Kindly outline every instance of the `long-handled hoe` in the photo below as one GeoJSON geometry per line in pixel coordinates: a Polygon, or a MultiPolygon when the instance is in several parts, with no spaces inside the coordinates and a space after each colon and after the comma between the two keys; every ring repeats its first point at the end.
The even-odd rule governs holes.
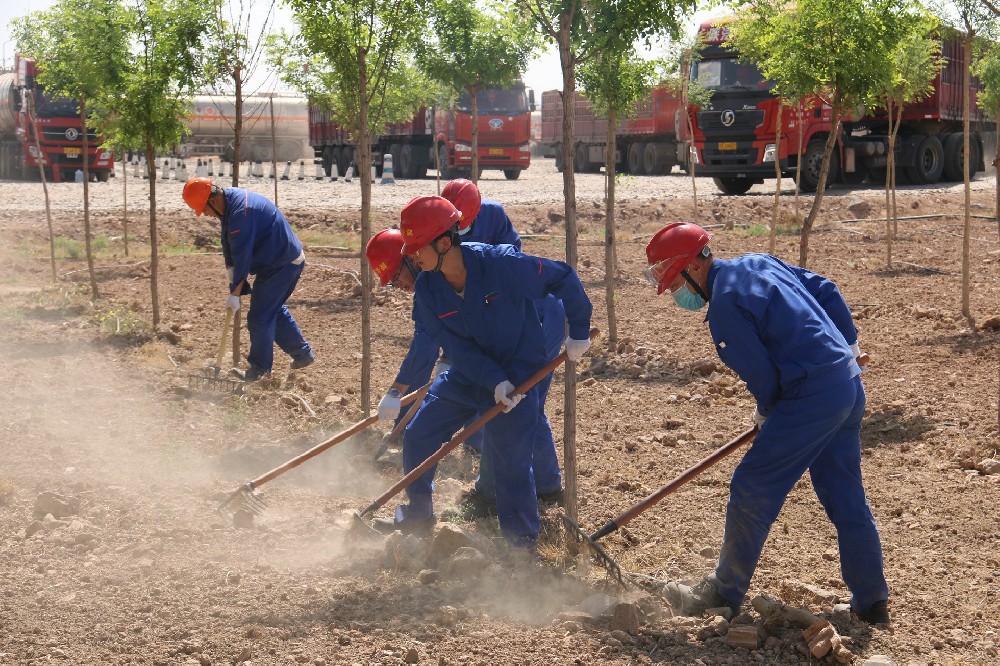
{"type": "MultiPolygon", "coordinates": [[[[568,533],[576,543],[582,544],[590,553],[594,561],[606,571],[609,576],[624,587],[627,583],[619,565],[597,541],[616,531],[716,463],[752,441],[759,430],[755,425],[696,464],[685,471],[655,492],[609,521],[597,531],[588,535],[579,524],[563,513],[562,519],[568,533]]],[[[868,354],[862,354],[857,359],[859,366],[866,366],[870,361],[868,354]]],[[[634,582],[644,577],[629,572],[628,577],[634,582]]]]}
{"type": "Polygon", "coordinates": [[[373,462],[379,460],[385,453],[393,442],[396,441],[410,421],[412,420],[419,408],[433,380],[419,390],[417,396],[405,414],[394,427],[390,432],[383,436],[383,438],[372,457],[373,462]]]}
{"type": "MultiPolygon", "coordinates": [[[[371,415],[275,468],[242,485],[227,498],[218,508],[219,512],[236,514],[242,511],[255,515],[260,515],[266,506],[255,491],[261,486],[354,435],[364,430],[379,420],[377,415],[371,415]]],[[[407,405],[416,400],[429,386],[429,384],[400,398],[402,405],[407,405]]]]}
{"type": "MultiPolygon", "coordinates": [[[[367,520],[376,511],[383,506],[393,497],[406,488],[453,450],[460,445],[502,411],[504,406],[498,402],[439,448],[439,449],[406,475],[363,510],[352,515],[353,521],[352,529],[357,527],[362,534],[377,534],[367,520]]],[[[566,360],[568,355],[564,351],[515,388],[513,394],[524,394],[566,360]]],[[[591,340],[595,339],[599,332],[597,328],[592,328],[589,336],[591,340]]]]}

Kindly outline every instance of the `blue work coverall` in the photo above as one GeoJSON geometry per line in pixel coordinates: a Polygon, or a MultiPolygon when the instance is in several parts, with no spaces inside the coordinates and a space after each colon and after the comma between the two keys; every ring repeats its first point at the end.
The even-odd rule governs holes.
{"type": "Polygon", "coordinates": [[[852,604],[859,613],[867,613],[874,603],[888,599],[880,537],[862,484],[860,433],[866,400],[859,369],[849,345],[857,342],[857,332],[848,307],[836,285],[829,279],[763,254],[750,254],[731,260],[714,260],[707,278],[709,306],[706,318],[719,356],[745,382],[765,420],[752,445],[732,475],[722,550],[713,580],[720,594],[733,604],[742,604],[768,533],[792,487],[808,469],[819,500],[838,531],[842,577],[852,593],[852,604]]]}
{"type": "Polygon", "coordinates": [[[248,364],[262,373],[270,373],[273,363],[273,347],[275,343],[294,360],[312,357],[312,351],[285,304],[293,292],[305,265],[302,245],[284,216],[270,200],[259,194],[244,189],[224,188],[225,212],[221,218],[221,238],[226,265],[233,268],[233,280],[229,287],[230,292],[250,275],[255,275],[246,321],[250,337],[250,348],[247,358],[248,364]]]}
{"type": "MultiPolygon", "coordinates": [[[[548,356],[534,302],[550,293],[564,302],[572,338],[584,339],[588,336],[592,307],[574,270],[564,263],[522,254],[510,245],[459,244],[467,274],[464,294],[458,295],[440,272],[421,272],[415,284],[416,317],[454,365],[435,380],[417,414],[404,433],[403,462],[406,473],[415,468],[462,427],[495,404],[494,387],[506,380],[517,386],[546,364],[548,356]]],[[[532,457],[536,430],[540,425],[539,388],[536,384],[511,412],[501,413],[486,424],[485,446],[493,462],[499,523],[505,539],[514,547],[533,546],[540,528],[532,457]]],[[[407,487],[409,503],[397,509],[396,521],[428,519],[432,514],[433,468],[407,487]]]]}

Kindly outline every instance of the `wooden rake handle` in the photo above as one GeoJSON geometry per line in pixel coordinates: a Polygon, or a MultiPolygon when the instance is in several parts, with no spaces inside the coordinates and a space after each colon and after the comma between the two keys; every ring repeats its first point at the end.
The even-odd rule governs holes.
{"type": "Polygon", "coordinates": [[[682,473],[670,482],[640,502],[634,505],[607,523],[590,537],[591,541],[596,541],[617,530],[682,486],[722,459],[753,440],[758,430],[755,425],[699,462],[682,473]]]}
{"type": "MultiPolygon", "coordinates": [[[[396,483],[359,514],[362,519],[370,515],[383,506],[393,497],[411,484],[419,477],[486,424],[504,409],[504,404],[497,403],[445,443],[434,453],[396,483]]],[[[515,388],[513,394],[524,394],[536,384],[561,365],[567,359],[567,355],[564,351],[515,388]]],[[[592,328],[589,336],[592,341],[599,333],[598,329],[592,328]]]]}
{"type": "Polygon", "coordinates": [[[229,330],[230,325],[233,319],[233,310],[227,307],[226,310],[224,322],[215,365],[217,371],[222,367],[224,360],[226,345],[226,340],[229,330]]]}
{"type": "MultiPolygon", "coordinates": [[[[363,430],[376,423],[379,419],[377,414],[369,416],[321,443],[251,481],[247,485],[252,490],[266,483],[289,470],[294,468],[363,430]]],[[[423,387],[402,397],[401,404],[406,405],[416,400],[422,391],[426,392],[430,385],[429,383],[423,387]]]]}

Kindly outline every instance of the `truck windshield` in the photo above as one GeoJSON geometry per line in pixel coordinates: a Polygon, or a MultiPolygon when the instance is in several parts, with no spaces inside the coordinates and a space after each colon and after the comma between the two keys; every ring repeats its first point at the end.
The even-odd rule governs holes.
{"type": "Polygon", "coordinates": [[[705,88],[715,91],[739,91],[743,90],[762,91],[770,91],[774,85],[773,81],[765,80],[758,68],[752,63],[732,58],[721,58],[694,62],[691,71],[691,80],[696,81],[705,88]]]}
{"type": "Polygon", "coordinates": [[[54,97],[42,92],[36,96],[36,114],[40,117],[77,117],[78,115],[76,102],[67,98],[59,97],[54,97]]]}
{"type": "MultiPolygon", "coordinates": [[[[479,115],[498,114],[519,114],[528,112],[528,102],[524,87],[509,90],[495,89],[480,90],[477,95],[477,111],[479,115]]],[[[471,97],[467,90],[460,95],[457,104],[458,111],[471,112],[471,97]]]]}

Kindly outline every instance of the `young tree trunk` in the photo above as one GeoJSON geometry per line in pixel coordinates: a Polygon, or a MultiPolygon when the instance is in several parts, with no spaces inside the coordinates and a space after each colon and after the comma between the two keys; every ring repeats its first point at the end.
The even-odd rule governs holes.
{"type": "Polygon", "coordinates": [[[270,127],[272,148],[272,157],[271,161],[272,169],[272,175],[274,183],[274,204],[278,207],[278,182],[276,152],[276,135],[274,114],[273,93],[269,98],[270,127]]]}
{"type": "Polygon", "coordinates": [[[149,223],[150,237],[150,277],[152,320],[154,328],[158,325],[160,318],[158,295],[158,244],[156,210],[156,177],[155,152],[151,134],[147,133],[145,137],[145,145],[149,183],[149,201],[150,219],[149,223]]]}
{"type": "Polygon", "coordinates": [[[803,154],[804,131],[803,130],[803,104],[800,99],[797,106],[798,144],[798,150],[796,164],[795,189],[794,196],[795,219],[796,223],[800,223],[800,191],[801,165],[803,154]]]}
{"type": "Polygon", "coordinates": [[[37,129],[36,118],[34,114],[34,94],[33,90],[27,90],[27,111],[30,125],[38,157],[36,161],[39,171],[40,180],[42,184],[44,194],[50,251],[50,265],[53,284],[57,281],[57,275],[55,259],[54,234],[52,221],[50,197],[44,166],[40,158],[43,154],[37,129]]]}
{"type": "Polygon", "coordinates": [[[612,106],[609,110],[608,117],[605,163],[606,175],[606,213],[605,236],[605,287],[606,305],[608,320],[608,340],[609,348],[617,343],[617,329],[615,309],[615,283],[616,269],[615,220],[614,215],[616,176],[615,170],[617,111],[612,106]]]}
{"type": "Polygon", "coordinates": [[[800,241],[799,266],[807,268],[809,234],[820,209],[826,187],[826,182],[832,154],[836,146],[841,120],[843,113],[842,104],[839,96],[836,92],[832,106],[831,131],[826,141],[817,188],[816,195],[809,213],[803,223],[800,241]]]}
{"type": "Polygon", "coordinates": [[[371,149],[368,122],[369,103],[368,96],[367,64],[364,51],[358,50],[359,133],[356,143],[358,154],[358,162],[362,165],[361,172],[361,235],[360,272],[362,292],[361,329],[362,357],[361,380],[361,408],[364,415],[371,411],[371,292],[372,288],[370,270],[363,250],[367,245],[371,235],[370,215],[371,207],[371,149]]]}
{"type": "MultiPolygon", "coordinates": [[[[891,159],[892,167],[891,171],[887,172],[887,177],[891,179],[892,213],[893,224],[892,225],[892,235],[893,239],[898,238],[898,222],[897,199],[896,162],[894,150],[891,153],[891,159]]],[[[893,141],[896,137],[902,120],[903,104],[897,106],[896,128],[893,137],[893,141]]]]}
{"type": "Polygon", "coordinates": [[[970,256],[971,246],[971,225],[970,140],[970,77],[972,34],[969,30],[963,42],[964,58],[962,87],[963,93],[963,164],[964,186],[964,219],[962,253],[962,314],[974,330],[975,324],[974,319],[971,313],[970,302],[971,278],[970,274],[971,266],[970,256]]]}
{"type": "Polygon", "coordinates": [[[775,136],[775,161],[776,187],[772,215],[772,221],[769,236],[769,254],[774,255],[776,251],[776,239],[777,229],[780,219],[780,206],[781,186],[782,182],[781,178],[780,155],[783,105],[780,98],[777,107],[777,112],[775,136]]]}
{"type": "Polygon", "coordinates": [[[129,256],[128,237],[128,209],[127,186],[127,177],[128,177],[126,161],[126,151],[122,150],[122,165],[123,169],[122,173],[123,195],[123,229],[124,251],[125,258],[129,256]]]}
{"type": "Polygon", "coordinates": [[[82,97],[79,101],[81,124],[82,147],[81,151],[83,179],[83,196],[85,243],[85,250],[93,299],[100,298],[96,278],[92,250],[89,210],[89,148],[86,106],[86,100],[82,97]]]}
{"type": "MultiPolygon", "coordinates": [[[[558,45],[563,81],[563,177],[564,189],[566,262],[575,269],[577,265],[577,231],[574,162],[575,56],[572,50],[571,30],[572,14],[562,13],[559,17],[558,45]]],[[[566,361],[564,373],[564,445],[565,510],[567,516],[573,520],[578,518],[578,489],[576,443],[576,363],[566,361]]]]}
{"type": "Polygon", "coordinates": [[[892,242],[893,238],[892,229],[892,224],[893,218],[891,204],[891,174],[893,171],[895,132],[896,127],[894,123],[892,99],[887,99],[888,143],[888,151],[885,184],[886,234],[886,268],[891,270],[892,266],[892,242]]]}
{"type": "Polygon", "coordinates": [[[237,65],[233,72],[234,90],[234,111],[235,115],[234,122],[233,168],[231,176],[231,186],[235,188],[239,186],[239,176],[242,153],[243,125],[243,112],[244,102],[242,89],[243,87],[243,81],[239,65],[237,65]]]}
{"type": "Polygon", "coordinates": [[[697,152],[694,146],[694,139],[693,122],[687,99],[687,83],[685,78],[682,84],[682,106],[688,130],[687,150],[688,150],[687,158],[692,189],[692,197],[694,210],[695,222],[700,219],[698,204],[697,189],[695,175],[697,160],[697,152]]]}
{"type": "Polygon", "coordinates": [[[471,160],[471,173],[470,178],[474,183],[478,183],[479,173],[478,134],[478,97],[479,85],[466,87],[470,93],[471,129],[471,147],[472,151],[471,160]]]}

